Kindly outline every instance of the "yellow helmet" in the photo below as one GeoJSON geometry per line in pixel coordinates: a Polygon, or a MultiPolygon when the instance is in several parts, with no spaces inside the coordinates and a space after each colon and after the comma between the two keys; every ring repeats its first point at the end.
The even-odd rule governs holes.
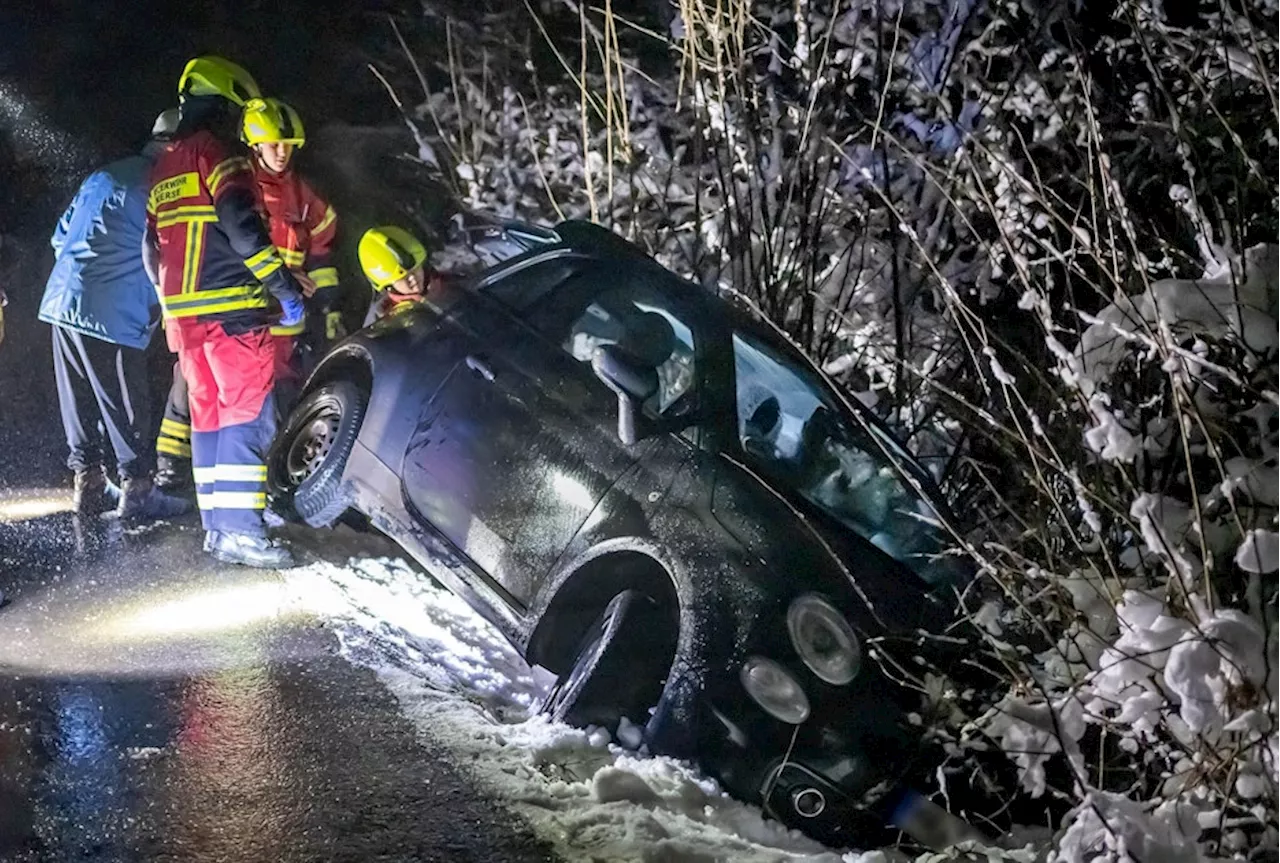
{"type": "Polygon", "coordinates": [[[413,235],[398,227],[389,225],[372,228],[366,231],[359,242],[358,256],[363,271],[376,290],[381,290],[409,273],[414,268],[425,264],[428,256],[426,248],[413,235]]]}
{"type": "Polygon", "coordinates": [[[226,59],[211,55],[193,58],[185,67],[178,84],[179,97],[194,96],[220,96],[240,106],[251,100],[261,96],[259,88],[252,76],[240,66],[226,59]]]}
{"type": "Polygon", "coordinates": [[[305,133],[301,119],[296,110],[282,101],[272,98],[262,98],[249,100],[244,107],[241,126],[241,140],[250,146],[267,142],[288,143],[301,148],[305,143],[305,133]]]}

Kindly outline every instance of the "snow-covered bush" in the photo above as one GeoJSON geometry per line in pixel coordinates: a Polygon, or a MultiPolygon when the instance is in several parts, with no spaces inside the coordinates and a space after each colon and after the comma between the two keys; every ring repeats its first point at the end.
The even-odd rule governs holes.
{"type": "Polygon", "coordinates": [[[1036,0],[674,0],[668,15],[634,20],[573,0],[462,10],[434,24],[434,63],[421,55],[424,98],[414,117],[421,159],[441,165],[463,205],[539,221],[589,217],[611,226],[710,289],[734,291],[750,300],[938,462],[935,472],[977,522],[954,527],[984,574],[965,598],[985,645],[986,687],[929,676],[920,685],[947,761],[938,772],[938,800],[966,808],[948,789],[960,781],[1009,797],[1019,812],[1065,813],[1054,855],[1062,861],[1242,858],[1276,842],[1277,772],[1277,236],[1277,47],[1275,3],[1179,4],[1126,0],[1106,5],[1036,0]],[[990,766],[992,744],[1005,749],[1017,770],[1012,784],[990,766]]]}

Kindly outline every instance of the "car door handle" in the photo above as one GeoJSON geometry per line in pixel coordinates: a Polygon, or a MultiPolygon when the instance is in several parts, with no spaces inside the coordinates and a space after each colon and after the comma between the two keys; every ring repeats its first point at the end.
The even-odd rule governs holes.
{"type": "Polygon", "coordinates": [[[487,381],[492,382],[495,378],[495,374],[484,356],[474,354],[466,356],[466,364],[468,368],[477,373],[487,381]]]}

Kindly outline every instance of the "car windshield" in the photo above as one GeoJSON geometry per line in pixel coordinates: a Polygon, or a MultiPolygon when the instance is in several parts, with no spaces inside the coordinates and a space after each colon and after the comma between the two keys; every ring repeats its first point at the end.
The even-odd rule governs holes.
{"type": "MultiPolygon", "coordinates": [[[[768,476],[791,488],[932,584],[939,584],[961,578],[963,566],[955,557],[937,557],[947,545],[945,532],[934,508],[905,481],[884,450],[888,449],[897,458],[904,450],[885,436],[883,448],[859,426],[850,422],[821,379],[800,363],[752,335],[739,331],[733,336],[739,440],[750,462],[768,476]]],[[[907,461],[902,466],[910,471],[915,466],[907,461]]]]}

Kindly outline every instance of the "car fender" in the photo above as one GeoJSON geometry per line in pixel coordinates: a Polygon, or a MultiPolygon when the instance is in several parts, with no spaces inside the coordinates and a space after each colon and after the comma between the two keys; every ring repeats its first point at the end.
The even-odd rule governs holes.
{"type": "MultiPolygon", "coordinates": [[[[529,618],[533,625],[522,649],[532,662],[553,662],[548,655],[558,638],[549,628],[567,623],[556,604],[567,596],[591,596],[591,603],[602,605],[617,590],[634,585],[627,581],[608,582],[593,591],[573,582],[577,579],[610,579],[610,573],[600,563],[640,555],[655,563],[669,580],[678,609],[679,628],[672,668],[657,711],[664,729],[678,736],[663,741],[663,750],[676,755],[692,747],[702,720],[700,698],[709,678],[737,674],[758,618],[774,606],[776,599],[765,587],[769,578],[760,561],[709,515],[709,483],[686,464],[654,465],[671,457],[670,447],[628,470],[600,502],[532,601],[529,618]],[[663,489],[657,477],[675,477],[663,489]]],[[[702,456],[688,452],[680,461],[702,456]]]]}
{"type": "Polygon", "coordinates": [[[438,330],[439,316],[425,308],[410,310],[387,318],[354,334],[334,348],[322,359],[305,384],[304,394],[337,377],[355,378],[368,391],[369,401],[359,441],[399,475],[406,449],[417,427],[423,406],[458,365],[453,360],[437,365],[423,361],[422,353],[438,330]]]}

